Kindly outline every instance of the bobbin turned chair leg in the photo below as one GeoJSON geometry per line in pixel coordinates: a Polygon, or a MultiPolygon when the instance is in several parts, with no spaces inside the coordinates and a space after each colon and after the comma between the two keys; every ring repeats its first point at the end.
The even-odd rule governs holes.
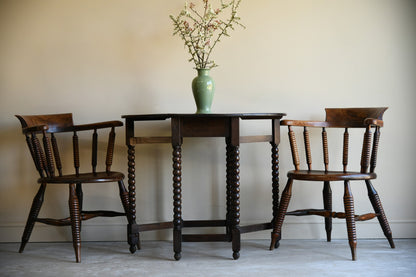
{"type": "Polygon", "coordinates": [[[289,204],[292,193],[292,189],[293,179],[289,178],[286,186],[282,194],[282,195],[278,212],[277,216],[273,221],[274,225],[273,227],[273,231],[271,235],[272,236],[271,240],[270,249],[271,250],[278,247],[279,246],[279,242],[281,238],[281,231],[286,212],[289,204]]]}
{"type": "Polygon", "coordinates": [[[81,225],[80,210],[78,197],[76,193],[76,189],[74,184],[70,184],[69,187],[70,192],[69,197],[69,208],[70,212],[71,224],[73,244],[74,249],[77,263],[81,262],[81,242],[80,231],[81,225]]]}
{"type": "MultiPolygon", "coordinates": [[[[77,183],[76,186],[76,194],[78,199],[79,207],[79,212],[81,215],[83,208],[83,196],[82,183],[77,183]]],[[[82,219],[80,222],[80,233],[82,229],[82,219]]]]}
{"type": "Polygon", "coordinates": [[[344,181],[344,203],[346,218],[346,222],[348,235],[349,243],[351,249],[352,259],[354,262],[356,259],[356,248],[357,244],[356,231],[355,221],[354,204],[353,196],[351,190],[349,181],[344,181]]]}
{"type": "Polygon", "coordinates": [[[22,238],[21,244],[20,246],[19,253],[22,253],[31,235],[34,225],[39,213],[44,200],[44,193],[46,188],[46,184],[42,183],[40,187],[35,197],[34,197],[30,212],[27,221],[22,238]]]}
{"type": "Polygon", "coordinates": [[[371,203],[377,216],[379,222],[384,234],[386,237],[389,243],[391,248],[395,248],[395,245],[392,236],[392,232],[391,230],[386,216],[379,197],[377,192],[373,186],[370,180],[365,180],[368,192],[368,195],[371,203]]]}
{"type": "MultiPolygon", "coordinates": [[[[324,184],[323,195],[324,209],[328,211],[332,212],[332,192],[331,188],[330,183],[329,181],[325,181],[324,184]]],[[[327,241],[330,242],[331,241],[332,223],[332,217],[330,216],[326,217],[325,218],[325,228],[327,237],[327,241]]]]}

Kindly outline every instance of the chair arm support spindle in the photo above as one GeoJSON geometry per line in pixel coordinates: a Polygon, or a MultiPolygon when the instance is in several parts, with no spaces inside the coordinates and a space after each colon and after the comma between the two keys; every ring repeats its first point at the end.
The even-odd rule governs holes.
{"type": "Polygon", "coordinates": [[[305,125],[304,130],[304,140],[306,155],[306,159],[308,166],[308,170],[311,170],[312,168],[312,157],[311,153],[310,138],[309,131],[307,127],[305,125]]]}
{"type": "Polygon", "coordinates": [[[106,162],[106,171],[109,172],[111,168],[113,157],[114,148],[115,138],[115,129],[113,126],[112,128],[109,135],[107,151],[106,162]]]}
{"type": "Polygon", "coordinates": [[[371,126],[368,126],[366,129],[364,136],[362,149],[361,162],[361,172],[363,173],[367,172],[369,165],[370,161],[371,141],[371,137],[372,135],[371,130],[371,126]]]}
{"type": "Polygon", "coordinates": [[[378,149],[380,136],[380,127],[377,126],[374,133],[374,138],[372,150],[370,166],[370,171],[371,173],[374,172],[375,168],[376,168],[377,158],[378,149]]]}
{"type": "Polygon", "coordinates": [[[54,177],[55,176],[52,152],[51,148],[51,144],[49,139],[46,133],[46,131],[44,131],[43,134],[43,144],[45,152],[46,157],[45,155],[47,166],[47,170],[48,176],[54,177]]]}
{"type": "Polygon", "coordinates": [[[324,163],[325,167],[325,171],[328,171],[329,163],[328,143],[327,133],[325,127],[323,127],[322,130],[322,137],[323,149],[324,163]]]}
{"type": "Polygon", "coordinates": [[[349,137],[348,128],[345,128],[343,142],[343,171],[346,172],[347,170],[348,161],[349,147],[349,137]]]}
{"type": "Polygon", "coordinates": [[[292,128],[292,126],[288,126],[289,130],[289,136],[291,149],[293,162],[294,165],[296,170],[299,170],[300,168],[299,154],[298,151],[295,134],[292,128]]]}
{"type": "Polygon", "coordinates": [[[79,141],[78,136],[76,131],[74,131],[73,138],[73,151],[74,165],[76,173],[76,175],[79,175],[80,160],[79,159],[79,141]]]}
{"type": "Polygon", "coordinates": [[[41,145],[38,138],[35,133],[32,133],[32,144],[34,148],[34,151],[36,159],[36,164],[41,177],[45,177],[46,159],[44,155],[44,153],[41,147],[41,145]]]}
{"type": "Polygon", "coordinates": [[[58,171],[59,176],[61,176],[63,175],[62,170],[62,163],[60,157],[57,141],[55,136],[54,133],[51,133],[51,135],[52,147],[55,160],[56,167],[58,171]]]}
{"type": "Polygon", "coordinates": [[[93,173],[96,173],[97,161],[98,143],[98,138],[97,129],[94,129],[94,131],[92,139],[92,167],[93,173]]]}

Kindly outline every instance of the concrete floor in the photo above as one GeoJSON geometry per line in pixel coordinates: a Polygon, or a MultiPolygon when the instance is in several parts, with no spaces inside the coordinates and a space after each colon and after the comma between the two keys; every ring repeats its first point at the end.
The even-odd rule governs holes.
{"type": "Polygon", "coordinates": [[[142,241],[142,250],[130,255],[126,242],[84,242],[82,246],[82,263],[78,264],[74,262],[74,254],[71,243],[29,243],[26,247],[25,252],[21,254],[17,252],[19,247],[19,243],[0,243],[0,276],[107,276],[190,276],[194,277],[203,276],[352,276],[416,276],[416,239],[395,239],[396,249],[390,249],[386,240],[358,240],[357,262],[351,261],[349,246],[347,240],[335,240],[330,243],[319,240],[282,240],[280,248],[273,251],[268,250],[268,240],[243,240],[240,260],[232,260],[230,243],[214,242],[183,243],[182,259],[178,261],[173,261],[172,243],[167,241],[142,241]]]}

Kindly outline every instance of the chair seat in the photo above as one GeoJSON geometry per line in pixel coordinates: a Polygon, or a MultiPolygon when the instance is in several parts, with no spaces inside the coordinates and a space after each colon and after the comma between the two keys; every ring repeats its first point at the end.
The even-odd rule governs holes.
{"type": "Polygon", "coordinates": [[[312,170],[292,170],[287,173],[287,177],[298,180],[319,181],[332,181],[355,180],[369,180],[374,179],[377,177],[376,173],[368,173],[352,172],[334,171],[312,170]]]}
{"type": "Polygon", "coordinates": [[[38,183],[59,183],[63,184],[76,183],[87,183],[110,182],[116,182],[124,179],[124,174],[120,172],[113,172],[112,171],[108,172],[85,173],[65,175],[61,176],[50,177],[40,178],[38,179],[38,183]]]}

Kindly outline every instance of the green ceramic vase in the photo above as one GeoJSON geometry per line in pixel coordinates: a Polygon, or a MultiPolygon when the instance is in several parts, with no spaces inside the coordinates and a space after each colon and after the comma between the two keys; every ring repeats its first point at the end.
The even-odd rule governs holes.
{"type": "Polygon", "coordinates": [[[215,89],[215,85],[213,80],[209,74],[211,70],[207,69],[197,69],[199,75],[193,79],[192,84],[192,89],[197,109],[196,113],[202,114],[211,113],[211,108],[215,89]]]}

